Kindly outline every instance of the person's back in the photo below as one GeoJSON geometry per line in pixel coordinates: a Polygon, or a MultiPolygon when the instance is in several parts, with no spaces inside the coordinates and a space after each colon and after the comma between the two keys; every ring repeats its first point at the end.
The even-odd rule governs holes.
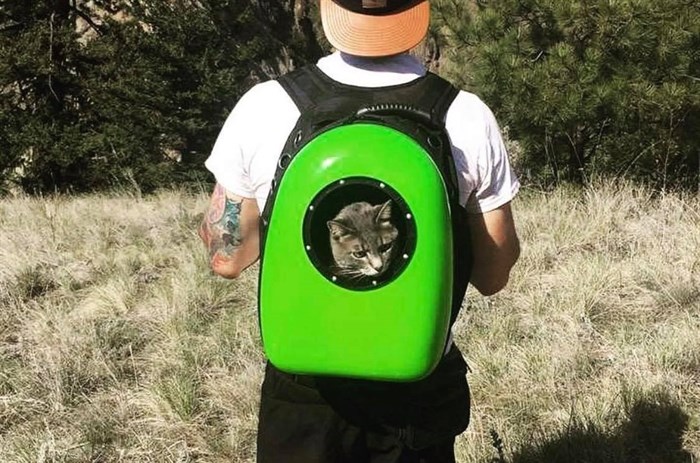
{"type": "MultiPolygon", "coordinates": [[[[454,462],[453,439],[466,428],[469,420],[469,395],[466,379],[466,365],[458,349],[449,341],[444,358],[429,377],[415,383],[397,384],[329,378],[318,378],[287,374],[268,364],[261,397],[258,444],[258,462],[390,462],[397,461],[454,462]]],[[[235,278],[258,258],[259,215],[264,206],[281,151],[300,115],[296,105],[276,80],[257,85],[243,97],[229,117],[206,164],[218,180],[209,211],[199,233],[209,248],[213,270],[224,277],[235,278]]],[[[452,152],[459,182],[460,204],[468,210],[473,264],[470,282],[483,294],[493,294],[506,285],[510,269],[518,257],[519,249],[509,205],[519,186],[510,168],[498,127],[489,109],[476,96],[461,91],[447,111],[445,127],[452,143],[452,152]]],[[[427,29],[428,1],[320,0],[325,34],[339,51],[318,61],[318,70],[338,84],[377,90],[414,82],[427,72],[417,58],[405,53],[422,39],[427,29]]]]}

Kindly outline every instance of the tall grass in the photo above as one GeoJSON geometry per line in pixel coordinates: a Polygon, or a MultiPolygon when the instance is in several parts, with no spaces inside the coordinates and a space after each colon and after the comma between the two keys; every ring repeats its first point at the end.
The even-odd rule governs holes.
{"type": "MultiPolygon", "coordinates": [[[[256,314],[256,271],[250,269],[240,280],[229,282],[210,275],[195,229],[208,198],[167,191],[154,196],[127,195],[7,199],[0,201],[0,462],[225,462],[254,462],[257,401],[264,361],[259,345],[256,314]]],[[[658,194],[630,185],[601,184],[585,190],[563,189],[548,193],[525,190],[513,206],[524,250],[508,288],[495,297],[484,298],[471,291],[455,330],[457,342],[469,360],[473,403],[472,425],[457,443],[460,462],[689,462],[700,455],[700,198],[658,194]]]]}

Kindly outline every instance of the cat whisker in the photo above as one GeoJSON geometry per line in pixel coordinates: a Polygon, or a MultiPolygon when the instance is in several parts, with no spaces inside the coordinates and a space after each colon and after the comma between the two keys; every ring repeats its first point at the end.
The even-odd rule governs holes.
{"type": "Polygon", "coordinates": [[[357,269],[339,268],[335,268],[333,272],[336,276],[347,278],[351,280],[358,280],[364,277],[368,277],[362,271],[357,269]]]}

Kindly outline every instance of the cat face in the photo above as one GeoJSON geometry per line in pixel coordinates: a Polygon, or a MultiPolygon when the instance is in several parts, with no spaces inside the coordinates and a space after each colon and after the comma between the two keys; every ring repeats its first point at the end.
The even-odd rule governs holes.
{"type": "Polygon", "coordinates": [[[342,209],[335,218],[327,222],[330,233],[330,242],[333,255],[337,268],[337,275],[352,278],[360,278],[364,276],[378,276],[387,270],[392,259],[395,241],[398,235],[398,230],[391,222],[391,200],[383,204],[375,206],[365,202],[360,202],[351,204],[342,209]]]}

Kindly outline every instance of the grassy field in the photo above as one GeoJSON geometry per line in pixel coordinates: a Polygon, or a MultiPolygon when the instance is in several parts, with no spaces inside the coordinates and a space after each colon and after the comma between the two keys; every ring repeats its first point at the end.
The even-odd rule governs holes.
{"type": "MultiPolygon", "coordinates": [[[[148,197],[132,194],[74,197],[5,199],[0,201],[0,462],[254,462],[257,397],[264,363],[257,330],[255,269],[232,283],[210,275],[195,229],[208,198],[172,191],[148,197]]],[[[700,460],[700,197],[654,194],[642,188],[606,184],[585,190],[562,189],[551,193],[523,191],[514,206],[524,251],[506,291],[486,299],[471,291],[455,329],[457,343],[468,358],[473,399],[472,425],[458,440],[458,461],[487,463],[570,462],[688,463],[700,460]]]]}

